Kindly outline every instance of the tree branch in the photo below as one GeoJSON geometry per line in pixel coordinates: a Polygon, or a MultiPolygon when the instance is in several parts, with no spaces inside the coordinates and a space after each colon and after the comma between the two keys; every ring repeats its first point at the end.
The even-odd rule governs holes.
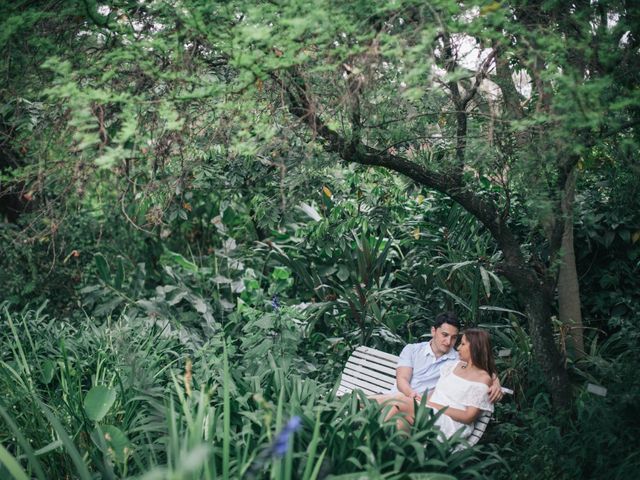
{"type": "Polygon", "coordinates": [[[475,81],[472,87],[462,99],[462,103],[463,109],[467,109],[466,108],[469,102],[473,99],[476,94],[481,83],[486,77],[491,64],[496,57],[496,50],[494,49],[488,56],[483,63],[477,73],[475,77],[475,81]]]}
{"type": "Polygon", "coordinates": [[[345,161],[365,165],[382,167],[399,173],[408,177],[417,183],[440,192],[449,196],[486,226],[498,243],[512,269],[524,268],[526,263],[522,254],[519,243],[492,201],[480,196],[462,184],[457,176],[433,171],[402,156],[371,147],[361,142],[349,141],[326,125],[317,115],[306,82],[292,70],[293,79],[288,83],[279,76],[272,74],[284,90],[289,100],[289,112],[310,127],[322,143],[325,150],[336,154],[345,161]]]}

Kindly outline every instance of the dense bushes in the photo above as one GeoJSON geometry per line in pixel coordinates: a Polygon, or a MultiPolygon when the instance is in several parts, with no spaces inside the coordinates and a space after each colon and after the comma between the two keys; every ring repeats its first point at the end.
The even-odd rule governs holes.
{"type": "MultiPolygon", "coordinates": [[[[536,367],[524,316],[516,310],[509,284],[494,273],[501,256],[478,223],[448,200],[418,190],[365,191],[354,197],[348,186],[321,191],[318,206],[307,205],[291,214],[291,221],[262,241],[242,226],[254,221],[242,204],[208,205],[204,199],[191,197],[194,207],[211,210],[189,224],[177,215],[166,227],[173,232],[168,240],[131,230],[111,216],[94,220],[80,215],[60,228],[56,254],[39,241],[16,249],[10,230],[3,230],[6,268],[0,273],[9,301],[3,304],[0,331],[0,455],[4,468],[20,479],[22,470],[32,477],[171,478],[315,478],[361,472],[366,478],[403,478],[421,471],[462,478],[623,478],[640,466],[631,446],[640,432],[634,409],[640,399],[635,375],[638,365],[633,266],[625,265],[628,277],[610,292],[593,285],[600,271],[607,279],[616,267],[598,262],[584,274],[589,280],[586,316],[588,356],[568,365],[576,398],[571,412],[554,412],[542,375],[536,367]],[[349,352],[363,342],[397,354],[404,343],[425,338],[431,317],[443,309],[456,309],[469,324],[491,329],[503,383],[517,392],[497,407],[496,418],[479,447],[455,454],[435,442],[431,416],[424,415],[410,437],[396,433],[392,425],[382,424],[376,406],[359,407],[357,398],[335,399],[330,393],[349,352]],[[300,420],[285,456],[275,459],[276,435],[291,418],[300,420]],[[587,383],[607,387],[605,398],[587,392],[587,383]],[[103,231],[99,245],[93,238],[103,231]],[[80,256],[69,256],[76,246],[80,256]]],[[[579,253],[582,263],[599,256],[600,243],[579,253]]],[[[581,220],[595,214],[583,204],[581,220]]],[[[605,204],[591,202],[592,210],[603,209],[605,204]]]]}
{"type": "Polygon", "coordinates": [[[516,395],[499,404],[494,421],[479,447],[451,455],[449,446],[436,443],[431,415],[422,416],[410,436],[399,434],[391,424],[382,423],[377,407],[355,397],[335,400],[329,393],[341,367],[341,352],[324,352],[324,360],[331,358],[330,367],[320,365],[317,355],[323,345],[303,332],[305,326],[299,311],[271,305],[229,317],[227,330],[244,334],[227,336],[220,330],[198,345],[168,322],[144,313],[116,318],[72,320],[49,318],[42,309],[17,312],[4,305],[2,311],[0,389],[1,443],[6,449],[2,463],[19,479],[20,469],[39,479],[71,475],[82,479],[98,473],[103,478],[213,478],[230,477],[321,478],[327,475],[366,472],[366,478],[405,478],[398,472],[437,472],[457,478],[626,478],[638,468],[640,459],[631,446],[640,432],[635,409],[639,398],[636,383],[637,353],[628,338],[618,334],[601,345],[594,343],[592,354],[571,368],[576,380],[575,410],[561,415],[553,411],[531,358],[523,331],[517,325],[494,327],[497,349],[511,349],[511,356],[499,357],[503,382],[516,388],[516,395]],[[273,456],[275,437],[289,419],[296,417],[300,422],[283,457],[273,456]],[[585,379],[608,386],[605,398],[585,391],[585,379]],[[260,338],[271,341],[262,349],[260,338]]]}

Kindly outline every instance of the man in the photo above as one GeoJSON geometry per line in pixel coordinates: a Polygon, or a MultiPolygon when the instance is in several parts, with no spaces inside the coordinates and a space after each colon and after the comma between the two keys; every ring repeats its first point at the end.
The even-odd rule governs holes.
{"type": "MultiPolygon", "coordinates": [[[[454,348],[457,340],[460,327],[460,321],[454,312],[445,312],[438,315],[431,330],[432,337],[430,341],[416,344],[407,344],[401,353],[396,371],[396,387],[388,394],[371,397],[380,403],[389,403],[402,402],[414,399],[420,403],[421,396],[434,388],[440,377],[441,368],[447,364],[458,360],[458,354],[454,348]]],[[[494,376],[492,384],[489,388],[489,396],[492,403],[499,401],[503,395],[498,377],[494,376]]],[[[397,413],[397,409],[392,409],[387,418],[397,413]]]]}

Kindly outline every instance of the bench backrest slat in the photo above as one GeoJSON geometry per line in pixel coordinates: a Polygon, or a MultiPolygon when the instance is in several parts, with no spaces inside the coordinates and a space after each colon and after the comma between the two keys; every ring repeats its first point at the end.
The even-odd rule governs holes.
{"type": "Polygon", "coordinates": [[[384,393],[389,391],[394,385],[394,381],[387,377],[379,378],[377,372],[368,371],[358,365],[354,368],[346,365],[342,375],[349,375],[362,381],[370,385],[370,389],[374,390],[377,393],[384,393]]]}
{"type": "Polygon", "coordinates": [[[396,368],[397,363],[389,364],[381,364],[375,361],[375,359],[367,358],[359,356],[353,355],[348,360],[348,364],[359,364],[382,373],[386,374],[387,377],[395,378],[396,368]]]}
{"type": "Polygon", "coordinates": [[[399,357],[385,352],[368,347],[360,346],[353,352],[356,356],[361,355],[365,356],[372,359],[377,359],[381,363],[386,363],[396,366],[399,357]]]}

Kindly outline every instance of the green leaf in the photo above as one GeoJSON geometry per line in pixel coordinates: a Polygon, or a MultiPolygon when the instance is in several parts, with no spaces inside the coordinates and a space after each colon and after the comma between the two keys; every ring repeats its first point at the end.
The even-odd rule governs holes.
{"type": "Polygon", "coordinates": [[[48,384],[52,381],[55,370],[55,364],[52,360],[46,359],[48,360],[44,360],[41,366],[41,374],[42,380],[44,384],[48,384]]]}
{"type": "Polygon", "coordinates": [[[480,266],[479,267],[479,268],[483,284],[487,298],[489,298],[491,293],[490,290],[490,279],[487,271],[484,267],[480,266]]]}
{"type": "Polygon", "coordinates": [[[73,442],[71,438],[65,430],[61,423],[58,419],[45,404],[37,400],[38,404],[60,439],[63,443],[68,455],[70,456],[75,466],[78,477],[82,480],[91,480],[92,477],[82,456],[73,442]]]}
{"type": "Polygon", "coordinates": [[[114,287],[119,290],[122,286],[123,281],[124,277],[124,264],[123,259],[120,255],[117,260],[117,266],[114,281],[114,287]]]}
{"type": "Polygon", "coordinates": [[[120,297],[112,298],[96,307],[93,314],[97,316],[108,315],[112,313],[115,308],[116,308],[124,302],[124,298],[120,297]]]}
{"type": "Polygon", "coordinates": [[[252,326],[265,330],[266,330],[270,329],[274,327],[274,319],[272,315],[266,315],[256,320],[252,323],[252,326]]]}
{"type": "Polygon", "coordinates": [[[495,311],[507,313],[510,313],[524,317],[526,317],[526,315],[521,312],[515,310],[509,309],[502,307],[493,306],[489,305],[483,305],[478,307],[479,310],[488,311],[495,311]]]}
{"type": "Polygon", "coordinates": [[[272,278],[273,278],[277,280],[285,280],[289,278],[290,276],[290,272],[287,268],[281,267],[276,267],[272,273],[272,278]]]}
{"type": "Polygon", "coordinates": [[[167,103],[162,103],[158,111],[160,118],[166,122],[165,125],[167,130],[178,130],[182,127],[184,123],[184,119],[180,118],[178,113],[172,106],[167,103]]]}
{"type": "Polygon", "coordinates": [[[619,235],[622,240],[627,243],[630,243],[631,239],[631,234],[629,230],[627,230],[623,229],[618,232],[619,235]]]}
{"type": "Polygon", "coordinates": [[[448,290],[443,288],[437,287],[433,290],[435,291],[439,291],[452,298],[455,302],[463,307],[468,311],[471,311],[471,308],[469,306],[462,298],[448,290]]]}
{"type": "Polygon", "coordinates": [[[85,412],[90,419],[97,422],[101,420],[108,412],[116,400],[116,391],[104,386],[94,386],[88,393],[85,398],[84,403],[85,412]]]}
{"type": "Polygon", "coordinates": [[[227,207],[224,211],[222,217],[222,222],[226,225],[232,224],[234,220],[235,220],[237,216],[233,209],[231,207],[227,207]]]}
{"type": "Polygon", "coordinates": [[[22,468],[17,460],[0,444],[0,465],[4,465],[7,471],[12,475],[14,479],[19,480],[29,480],[29,478],[22,468]]]}
{"type": "Polygon", "coordinates": [[[181,254],[167,250],[162,254],[160,261],[163,265],[167,265],[171,266],[176,264],[180,266],[186,270],[194,273],[198,272],[198,266],[184,258],[181,254]]]}
{"type": "Polygon", "coordinates": [[[456,480],[456,477],[447,474],[437,473],[414,473],[409,475],[410,480],[456,480]]]}
{"type": "Polygon", "coordinates": [[[126,461],[128,455],[128,451],[131,447],[131,443],[125,434],[118,428],[112,425],[105,425],[97,429],[92,434],[92,440],[99,446],[104,443],[97,437],[102,434],[104,442],[116,462],[123,463],[126,461]]]}
{"type": "Polygon", "coordinates": [[[611,230],[610,230],[605,233],[604,238],[604,243],[605,247],[609,248],[615,238],[615,232],[611,230]]]}
{"type": "Polygon", "coordinates": [[[111,279],[110,270],[106,258],[100,253],[94,254],[94,259],[98,272],[99,278],[106,283],[110,283],[111,279]]]}
{"type": "Polygon", "coordinates": [[[344,282],[345,281],[349,278],[350,274],[349,269],[344,265],[340,265],[337,275],[340,280],[344,282]]]}
{"type": "Polygon", "coordinates": [[[56,440],[52,442],[51,442],[43,447],[35,451],[34,454],[37,456],[41,456],[46,454],[63,446],[64,446],[64,442],[61,440],[56,440]]]}
{"type": "Polygon", "coordinates": [[[391,329],[391,331],[395,333],[401,326],[408,322],[409,318],[410,318],[408,314],[402,313],[391,313],[386,315],[384,323],[391,329]]]}

